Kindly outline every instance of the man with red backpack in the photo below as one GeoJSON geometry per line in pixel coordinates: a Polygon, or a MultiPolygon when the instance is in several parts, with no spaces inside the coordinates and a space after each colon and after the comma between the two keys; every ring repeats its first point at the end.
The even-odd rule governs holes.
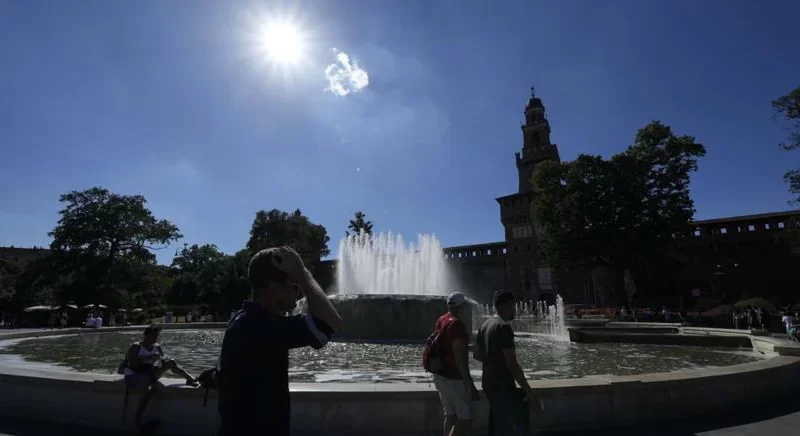
{"type": "Polygon", "coordinates": [[[444,414],[444,435],[461,436],[466,434],[473,416],[472,400],[478,400],[478,392],[469,372],[468,355],[469,333],[463,320],[470,315],[466,297],[458,292],[452,292],[447,299],[448,311],[437,320],[435,331],[427,341],[423,357],[425,369],[433,373],[434,382],[442,403],[444,414]]]}

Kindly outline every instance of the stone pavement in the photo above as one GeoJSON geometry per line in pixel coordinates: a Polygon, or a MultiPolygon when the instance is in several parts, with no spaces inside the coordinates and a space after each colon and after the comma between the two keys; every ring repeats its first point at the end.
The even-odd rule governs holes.
{"type": "MultiPolygon", "coordinates": [[[[800,434],[800,401],[791,399],[756,409],[750,409],[745,412],[735,411],[726,414],[702,416],[687,421],[623,428],[565,433],[537,432],[535,436],[711,436],[795,436],[800,434]]],[[[0,416],[0,436],[118,436],[125,433],[109,431],[99,431],[78,426],[68,426],[41,421],[23,420],[0,416]]],[[[328,433],[323,436],[357,436],[357,432],[350,433],[334,434],[328,433]]],[[[323,435],[296,434],[296,436],[321,436],[323,435]]],[[[391,436],[423,436],[421,435],[387,435],[391,436]]]]}

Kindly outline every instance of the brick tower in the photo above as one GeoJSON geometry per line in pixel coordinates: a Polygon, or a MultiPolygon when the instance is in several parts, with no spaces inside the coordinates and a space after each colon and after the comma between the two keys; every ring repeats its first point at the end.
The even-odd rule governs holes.
{"type": "Polygon", "coordinates": [[[545,115],[545,108],[540,98],[536,97],[534,88],[531,88],[531,96],[525,108],[525,122],[521,127],[523,134],[523,146],[521,152],[516,152],[516,163],[519,180],[519,188],[517,193],[495,199],[500,204],[501,222],[504,226],[507,251],[507,262],[509,287],[519,298],[536,300],[553,298],[557,292],[557,281],[547,266],[543,264],[537,245],[535,224],[531,222],[531,203],[532,199],[531,176],[537,164],[549,160],[560,161],[558,147],[550,141],[550,127],[545,115]]]}

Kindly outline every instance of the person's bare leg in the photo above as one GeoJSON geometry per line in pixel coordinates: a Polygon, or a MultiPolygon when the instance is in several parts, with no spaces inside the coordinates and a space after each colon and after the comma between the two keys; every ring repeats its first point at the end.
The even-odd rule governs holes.
{"type": "Polygon", "coordinates": [[[454,415],[445,415],[444,420],[443,426],[444,428],[444,436],[450,436],[456,422],[456,416],[454,415]]]}
{"type": "Polygon", "coordinates": [[[456,419],[453,425],[449,436],[463,436],[467,435],[470,428],[471,420],[458,420],[456,419]]]}
{"type": "Polygon", "coordinates": [[[187,381],[192,382],[196,379],[173,360],[170,360],[164,363],[164,368],[168,369],[172,372],[181,376],[187,380],[187,381]]]}
{"type": "Polygon", "coordinates": [[[152,394],[150,389],[145,389],[138,403],[134,418],[135,425],[138,430],[143,426],[142,418],[145,411],[149,403],[152,394]]]}

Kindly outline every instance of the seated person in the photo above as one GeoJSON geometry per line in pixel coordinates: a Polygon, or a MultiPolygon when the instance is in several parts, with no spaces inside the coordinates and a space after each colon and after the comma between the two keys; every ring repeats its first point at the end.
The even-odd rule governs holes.
{"type": "Polygon", "coordinates": [[[186,379],[186,384],[192,386],[198,386],[198,380],[179,366],[175,360],[166,358],[161,347],[158,343],[161,329],[155,326],[149,326],[144,331],[144,340],[132,344],[127,353],[126,366],[124,370],[126,384],[129,389],[140,390],[143,394],[135,413],[135,423],[138,428],[143,429],[142,418],[152,395],[158,391],[158,381],[167,369],[186,379]]]}
{"type": "Polygon", "coordinates": [[[103,325],[103,319],[101,315],[99,314],[95,317],[94,322],[94,327],[97,328],[101,328],[103,325]]]}
{"type": "Polygon", "coordinates": [[[94,328],[96,327],[96,323],[94,315],[90,313],[87,318],[85,322],[84,327],[89,328],[94,328]]]}

